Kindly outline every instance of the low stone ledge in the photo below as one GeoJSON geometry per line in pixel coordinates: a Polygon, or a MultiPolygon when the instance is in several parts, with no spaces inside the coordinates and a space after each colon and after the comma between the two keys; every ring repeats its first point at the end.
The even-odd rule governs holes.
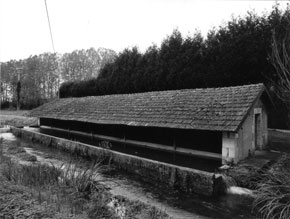
{"type": "Polygon", "coordinates": [[[161,183],[164,183],[170,186],[185,192],[202,194],[203,195],[210,196],[215,193],[213,190],[214,186],[215,174],[203,171],[174,165],[156,161],[148,159],[113,151],[82,143],[43,134],[18,128],[12,127],[11,131],[14,135],[45,145],[45,146],[57,148],[68,152],[93,159],[107,159],[117,168],[133,173],[137,174],[151,180],[151,179],[161,183]]]}

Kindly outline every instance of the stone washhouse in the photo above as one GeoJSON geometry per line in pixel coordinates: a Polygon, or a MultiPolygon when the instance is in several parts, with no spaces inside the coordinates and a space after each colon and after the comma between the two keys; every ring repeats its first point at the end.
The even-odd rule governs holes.
{"type": "Polygon", "coordinates": [[[194,159],[198,156],[220,160],[224,163],[231,162],[235,163],[255,153],[255,151],[264,149],[268,142],[267,125],[267,109],[272,105],[269,96],[263,84],[217,88],[173,90],[130,94],[112,95],[57,99],[41,106],[31,111],[29,116],[38,117],[40,126],[46,126],[85,133],[110,141],[133,145],[137,147],[145,147],[156,150],[156,153],[166,152],[189,155],[194,159]]]}

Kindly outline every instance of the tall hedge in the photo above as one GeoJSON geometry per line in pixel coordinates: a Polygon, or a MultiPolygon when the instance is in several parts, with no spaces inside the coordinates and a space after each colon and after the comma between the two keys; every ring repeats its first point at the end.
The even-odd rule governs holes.
{"type": "Polygon", "coordinates": [[[78,81],[63,83],[60,89],[60,96],[64,97],[112,94],[131,93],[151,91],[207,87],[218,87],[249,84],[262,82],[271,87],[271,79],[275,79],[275,70],[269,58],[271,51],[272,34],[274,30],[277,36],[283,36],[289,26],[287,22],[287,17],[290,13],[289,9],[281,11],[276,7],[267,15],[259,16],[250,11],[245,17],[240,17],[234,18],[225,25],[210,31],[205,39],[198,31],[192,36],[183,37],[178,30],[174,30],[171,35],[164,39],[160,47],[154,46],[149,47],[145,53],[140,53],[136,47],[122,51],[113,62],[105,65],[101,70],[98,78],[85,81],[78,81]]]}

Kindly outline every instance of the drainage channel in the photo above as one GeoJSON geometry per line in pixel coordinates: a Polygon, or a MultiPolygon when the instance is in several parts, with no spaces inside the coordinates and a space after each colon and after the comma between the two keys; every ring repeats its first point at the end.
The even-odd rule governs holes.
{"type": "MultiPolygon", "coordinates": [[[[250,207],[245,199],[239,196],[229,195],[215,199],[198,195],[190,195],[173,190],[169,188],[164,188],[164,185],[158,185],[146,182],[140,177],[130,174],[118,171],[113,171],[108,173],[99,175],[107,182],[106,186],[110,187],[110,192],[114,195],[120,195],[132,200],[138,200],[156,207],[165,211],[174,218],[178,219],[197,218],[247,218],[255,218],[250,212],[250,207]]],[[[62,162],[66,162],[66,159],[61,159],[70,155],[55,149],[47,148],[41,145],[23,140],[24,139],[16,138],[12,133],[6,133],[4,134],[0,134],[4,139],[3,144],[13,144],[20,145],[25,148],[27,152],[37,157],[38,162],[45,163],[52,162],[56,164],[62,162]]]]}

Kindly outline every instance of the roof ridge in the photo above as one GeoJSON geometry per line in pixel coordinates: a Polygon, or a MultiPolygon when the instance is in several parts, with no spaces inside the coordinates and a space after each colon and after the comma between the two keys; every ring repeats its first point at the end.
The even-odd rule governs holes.
{"type": "MultiPolygon", "coordinates": [[[[81,98],[98,97],[115,96],[120,96],[137,95],[153,93],[161,93],[178,92],[191,91],[208,90],[226,89],[232,89],[237,88],[235,89],[242,88],[258,86],[264,86],[264,84],[262,83],[258,83],[256,84],[239,85],[235,86],[219,87],[197,88],[191,88],[181,89],[167,90],[155,91],[151,91],[132,93],[112,94],[99,95],[95,96],[74,97],[68,97],[71,98],[81,98]]],[[[65,98],[60,98],[63,99],[65,98]]]]}

